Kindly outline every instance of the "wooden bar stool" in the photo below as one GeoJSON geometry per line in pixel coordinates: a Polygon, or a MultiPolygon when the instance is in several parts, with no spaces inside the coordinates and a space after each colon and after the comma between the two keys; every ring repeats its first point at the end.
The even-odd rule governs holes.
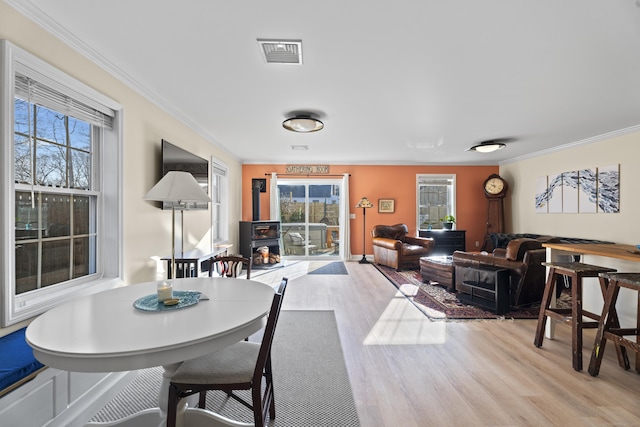
{"type": "MultiPolygon", "coordinates": [[[[608,284],[608,279],[598,275],[602,273],[616,272],[615,269],[586,264],[578,262],[543,262],[542,264],[550,268],[542,299],[534,343],[536,347],[541,347],[543,342],[547,316],[566,324],[570,324],[572,328],[572,354],[573,368],[577,371],[581,371],[583,367],[582,360],[582,329],[587,328],[597,328],[600,315],[582,309],[582,278],[599,277],[601,290],[604,297],[608,284]],[[554,294],[554,289],[557,279],[563,277],[569,277],[571,281],[571,308],[560,308],[550,307],[554,294]],[[592,320],[593,321],[584,321],[583,316],[592,320]]],[[[620,363],[627,354],[623,355],[620,351],[619,356],[620,363]]],[[[612,318],[617,322],[617,316],[614,311],[612,318]]]]}
{"type": "MultiPolygon", "coordinates": [[[[640,374],[640,311],[636,316],[636,328],[620,328],[615,315],[615,307],[620,288],[624,287],[638,292],[638,306],[640,309],[640,273],[603,273],[599,275],[605,278],[610,282],[605,297],[605,301],[597,332],[589,366],[588,371],[592,376],[597,376],[599,372],[605,349],[607,339],[612,341],[617,345],[636,352],[635,363],[635,369],[640,374]],[[626,336],[636,336],[636,342],[623,337],[626,336]]],[[[624,368],[629,369],[628,363],[624,368]]]]}

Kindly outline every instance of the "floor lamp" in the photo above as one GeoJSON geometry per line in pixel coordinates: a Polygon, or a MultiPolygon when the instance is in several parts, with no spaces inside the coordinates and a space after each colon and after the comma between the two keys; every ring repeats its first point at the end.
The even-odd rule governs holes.
{"type": "Polygon", "coordinates": [[[176,279],[175,256],[175,214],[176,206],[182,208],[184,203],[197,202],[203,203],[212,201],[207,194],[198,183],[191,173],[179,171],[169,171],[161,180],[157,182],[151,190],[144,195],[144,200],[166,202],[170,202],[172,207],[172,233],[171,256],[171,279],[176,279]]]}
{"type": "Polygon", "coordinates": [[[366,208],[372,208],[373,204],[365,196],[354,206],[357,208],[363,208],[363,254],[362,258],[358,263],[365,264],[370,262],[366,258],[366,248],[365,244],[366,240],[366,208]]]}

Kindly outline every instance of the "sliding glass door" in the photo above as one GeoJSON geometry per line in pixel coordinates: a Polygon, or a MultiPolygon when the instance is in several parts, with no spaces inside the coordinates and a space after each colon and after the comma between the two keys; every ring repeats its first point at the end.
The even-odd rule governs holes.
{"type": "Polygon", "coordinates": [[[341,190],[342,180],[290,180],[278,179],[279,211],[281,223],[281,232],[283,247],[283,255],[288,257],[340,259],[341,227],[340,220],[341,190]]]}

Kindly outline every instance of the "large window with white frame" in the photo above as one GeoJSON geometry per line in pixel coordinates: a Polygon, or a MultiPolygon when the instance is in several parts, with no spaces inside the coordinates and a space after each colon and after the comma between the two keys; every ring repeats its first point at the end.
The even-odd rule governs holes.
{"type": "Polygon", "coordinates": [[[442,229],[442,221],[446,215],[450,215],[455,216],[455,174],[419,174],[417,177],[417,229],[442,229]]]}
{"type": "Polygon", "coordinates": [[[73,295],[96,292],[122,280],[121,233],[120,155],[121,139],[119,128],[121,107],[113,101],[10,43],[2,40],[1,118],[2,132],[0,143],[3,159],[0,179],[2,186],[2,216],[0,269],[2,273],[3,327],[36,315],[73,295]]]}

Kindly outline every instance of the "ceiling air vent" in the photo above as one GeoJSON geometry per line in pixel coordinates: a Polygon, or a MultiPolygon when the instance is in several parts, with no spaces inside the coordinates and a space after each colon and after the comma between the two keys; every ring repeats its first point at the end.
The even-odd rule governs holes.
{"type": "Polygon", "coordinates": [[[257,39],[260,46],[261,52],[264,58],[267,63],[288,64],[302,64],[302,44],[301,40],[277,40],[257,39]]]}

